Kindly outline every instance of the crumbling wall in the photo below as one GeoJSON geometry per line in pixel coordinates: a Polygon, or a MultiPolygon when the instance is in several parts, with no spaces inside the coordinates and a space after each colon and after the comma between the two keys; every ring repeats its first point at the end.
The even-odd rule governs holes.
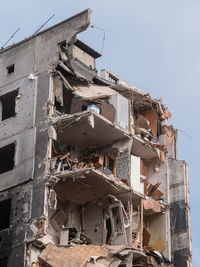
{"type": "Polygon", "coordinates": [[[169,184],[168,178],[169,180],[168,173],[168,165],[166,160],[166,162],[162,162],[157,160],[154,160],[150,162],[147,162],[147,169],[148,167],[147,176],[147,182],[152,184],[154,185],[158,183],[160,183],[160,185],[158,189],[163,193],[162,199],[163,199],[165,203],[167,203],[169,202],[168,191],[169,190],[168,187],[169,187],[168,182],[169,184]]]}
{"type": "MultiPolygon", "coordinates": [[[[89,9],[16,45],[0,52],[0,68],[5,69],[8,65],[15,64],[15,72],[10,76],[0,71],[0,76],[5,76],[0,83],[0,96],[12,89],[18,90],[16,101],[16,115],[8,120],[0,123],[5,126],[0,135],[3,146],[16,141],[15,170],[0,175],[0,189],[6,191],[0,196],[0,200],[11,199],[11,208],[10,223],[3,224],[0,233],[0,259],[8,256],[8,266],[24,266],[25,255],[27,266],[39,266],[39,260],[48,265],[51,251],[65,251],[68,256],[76,260],[68,246],[77,247],[80,251],[89,250],[89,258],[83,258],[91,265],[95,265],[97,261],[112,261],[118,266],[124,265],[131,266],[132,262],[148,264],[156,261],[171,264],[164,256],[149,249],[154,249],[169,255],[168,214],[162,215],[160,213],[166,211],[166,205],[158,202],[163,194],[157,190],[158,185],[164,194],[164,200],[168,202],[168,181],[167,163],[160,163],[159,158],[164,162],[167,143],[172,141],[173,135],[165,137],[165,128],[161,129],[160,117],[163,113],[160,102],[155,100],[152,108],[152,99],[142,94],[135,100],[134,89],[131,85],[128,91],[126,82],[117,88],[115,82],[119,84],[112,75],[115,86],[110,87],[97,77],[94,63],[92,69],[79,59],[73,57],[73,47],[78,33],[87,28],[90,22],[90,11],[89,9]],[[130,185],[131,166],[131,153],[138,156],[138,178],[145,190],[137,192],[130,185]],[[74,95],[85,98],[85,90],[97,93],[93,108],[79,104],[79,111],[75,106],[77,102],[72,100],[74,95]],[[137,111],[145,110],[141,113],[149,119],[150,129],[147,120],[136,115],[133,119],[141,122],[129,132],[130,99],[137,104],[137,111]],[[89,244],[111,245],[112,256],[106,254],[104,259],[91,258],[93,249],[104,250],[102,246],[89,246],[89,244]],[[152,231],[151,240],[154,244],[144,243],[146,226],[152,231]],[[162,238],[165,248],[156,247],[162,238]],[[145,254],[138,250],[143,248],[150,250],[145,254]],[[145,161],[148,161],[148,178],[146,172],[145,161]],[[16,56],[18,61],[12,62],[17,52],[21,57],[16,56]],[[113,106],[107,102],[111,95],[113,106]],[[162,140],[155,138],[161,134],[163,129],[162,140]],[[151,162],[152,158],[157,159],[155,165],[151,162]],[[132,222],[133,213],[135,213],[136,221],[132,222]],[[93,85],[94,77],[98,83],[93,85]],[[67,115],[77,111],[81,113],[67,115]],[[152,183],[148,189],[147,182],[152,183]],[[143,105],[144,96],[147,102],[143,105]],[[124,248],[113,248],[117,245],[124,248]],[[153,199],[155,191],[158,195],[153,199]],[[64,245],[65,249],[57,248],[64,245]]],[[[174,258],[176,262],[181,252],[179,248],[180,240],[184,238],[188,221],[177,220],[174,229],[174,258]],[[180,231],[184,231],[180,238],[180,231]]],[[[180,199],[171,198],[171,209],[180,214],[180,218],[188,216],[184,206],[187,193],[180,199]]],[[[173,133],[173,127],[166,127],[166,131],[173,133]]],[[[182,182],[177,185],[172,184],[171,189],[181,186],[182,182]]],[[[88,64],[96,62],[93,57],[88,64]]],[[[63,262],[61,256],[58,262],[63,262]]]]}
{"type": "Polygon", "coordinates": [[[94,201],[96,202],[90,202],[84,206],[83,211],[83,232],[91,239],[93,244],[103,244],[103,231],[106,229],[103,229],[103,216],[101,204],[100,205],[99,201],[94,201]]]}
{"type": "Polygon", "coordinates": [[[124,178],[129,180],[130,178],[130,155],[126,153],[128,152],[122,152],[124,153],[119,153],[116,159],[117,171],[116,175],[117,177],[122,179],[124,178]]]}
{"type": "Polygon", "coordinates": [[[9,171],[9,176],[7,172],[0,174],[0,190],[4,190],[11,187],[19,184],[29,180],[33,177],[34,144],[34,132],[33,125],[34,111],[35,93],[35,89],[32,84],[28,79],[29,78],[25,77],[18,80],[0,88],[0,97],[8,93],[18,90],[17,95],[15,99],[15,109],[16,115],[9,118],[0,122],[1,126],[0,137],[1,143],[0,148],[10,144],[15,143],[14,169],[9,171]]]}
{"type": "Polygon", "coordinates": [[[164,214],[155,214],[148,217],[148,221],[147,225],[149,230],[151,234],[150,243],[155,250],[162,251],[165,256],[169,258],[171,258],[170,251],[171,253],[170,246],[170,235],[168,229],[169,229],[168,214],[166,213],[164,214]]]}
{"type": "MultiPolygon", "coordinates": [[[[11,201],[9,221],[9,228],[3,229],[5,230],[0,231],[0,258],[8,258],[8,266],[16,267],[20,266],[24,266],[24,253],[26,234],[28,230],[29,226],[31,211],[31,201],[32,189],[30,185],[23,185],[23,186],[13,189],[1,193],[0,198],[0,202],[6,200],[10,199],[11,201]]],[[[1,210],[2,214],[8,211],[1,210]]]]}
{"type": "MultiPolygon", "coordinates": [[[[46,71],[47,67],[52,61],[55,56],[55,53],[58,47],[57,46],[58,44],[63,42],[66,41],[66,44],[70,46],[75,39],[77,34],[82,31],[86,29],[87,29],[88,25],[89,27],[91,10],[88,9],[70,18],[59,24],[55,25],[46,31],[44,31],[36,36],[36,51],[35,58],[36,58],[35,62],[36,70],[41,73],[41,72],[46,71]]],[[[69,59],[72,59],[72,49],[70,54],[71,58],[69,59]]]]}
{"type": "Polygon", "coordinates": [[[0,231],[0,259],[8,256],[8,266],[24,266],[25,239],[28,242],[43,234],[45,229],[45,201],[46,179],[49,168],[47,161],[49,140],[48,139],[48,128],[50,124],[48,120],[50,95],[52,89],[49,84],[50,80],[47,66],[57,58],[58,43],[65,41],[70,46],[75,40],[76,34],[87,28],[89,24],[91,11],[88,9],[73,17],[66,21],[52,27],[35,36],[14,46],[9,47],[0,51],[0,97],[5,94],[13,90],[18,90],[18,94],[16,98],[15,116],[6,120],[1,122],[2,130],[0,134],[1,146],[5,146],[12,142],[16,143],[15,160],[14,170],[0,174],[0,190],[8,190],[1,194],[0,198],[11,198],[12,207],[11,214],[11,223],[9,228],[4,230],[0,231]],[[14,71],[11,75],[6,73],[6,68],[14,63],[14,71]],[[29,181],[29,184],[22,186],[20,184],[29,181]],[[11,189],[8,188],[15,187],[11,189]]]}
{"type": "Polygon", "coordinates": [[[171,217],[171,229],[172,249],[172,253],[175,267],[184,266],[182,267],[191,266],[191,239],[190,224],[189,201],[189,190],[188,179],[187,164],[183,161],[178,161],[173,159],[169,159],[169,169],[170,195],[171,217]]]}
{"type": "Polygon", "coordinates": [[[178,130],[176,130],[178,129],[174,130],[174,138],[171,146],[168,147],[168,149],[167,153],[168,157],[176,160],[178,159],[178,139],[177,141],[178,137],[178,130]]]}

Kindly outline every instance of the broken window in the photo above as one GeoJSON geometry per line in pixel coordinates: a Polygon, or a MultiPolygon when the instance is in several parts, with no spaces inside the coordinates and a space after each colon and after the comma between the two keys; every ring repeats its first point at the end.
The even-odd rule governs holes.
{"type": "Polygon", "coordinates": [[[12,65],[8,66],[7,69],[7,74],[10,74],[14,72],[15,66],[13,63],[12,65]]]}
{"type": "MultiPolygon", "coordinates": [[[[0,218],[0,231],[5,230],[3,229],[9,228],[10,222],[10,215],[11,203],[11,199],[6,199],[8,200],[1,201],[0,204],[1,215],[0,218]]],[[[0,265],[1,267],[1,263],[0,265]]]]}
{"type": "Polygon", "coordinates": [[[12,92],[4,95],[0,97],[1,116],[1,119],[2,121],[14,116],[15,116],[16,112],[15,111],[16,97],[18,94],[18,90],[16,90],[12,92]]]}
{"type": "Polygon", "coordinates": [[[63,103],[60,103],[56,98],[55,96],[55,102],[56,110],[60,112],[61,113],[70,114],[72,101],[73,97],[71,93],[66,90],[64,86],[63,90],[62,95],[63,93],[63,103]]]}
{"type": "Polygon", "coordinates": [[[14,168],[14,164],[15,148],[15,143],[13,143],[1,148],[0,149],[0,174],[4,173],[13,169],[14,168]]]}
{"type": "Polygon", "coordinates": [[[7,267],[7,264],[8,258],[2,258],[4,259],[0,259],[0,266],[3,267],[7,267]]]}
{"type": "Polygon", "coordinates": [[[116,157],[114,155],[110,154],[108,154],[107,156],[106,154],[104,165],[104,169],[106,169],[110,170],[113,174],[115,177],[116,175],[116,157]]]}

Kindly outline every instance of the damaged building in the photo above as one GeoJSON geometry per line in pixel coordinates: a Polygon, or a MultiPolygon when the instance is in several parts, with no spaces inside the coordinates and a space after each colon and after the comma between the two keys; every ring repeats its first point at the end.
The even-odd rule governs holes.
{"type": "Polygon", "coordinates": [[[24,266],[37,267],[50,266],[54,267],[103,266],[121,267],[160,266],[191,267],[191,238],[189,204],[188,171],[186,162],[177,160],[177,132],[170,123],[171,114],[161,100],[157,100],[139,90],[108,70],[101,70],[101,76],[97,74],[95,63],[100,54],[78,39],[78,34],[88,28],[90,24],[91,10],[88,9],[29,38],[11,46],[0,50],[0,166],[0,267],[20,267],[24,266]]]}

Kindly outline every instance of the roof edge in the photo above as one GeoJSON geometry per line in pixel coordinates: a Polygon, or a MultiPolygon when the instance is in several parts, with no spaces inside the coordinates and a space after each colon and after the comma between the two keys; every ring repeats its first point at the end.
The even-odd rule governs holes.
{"type": "Polygon", "coordinates": [[[16,43],[5,48],[1,48],[0,50],[0,54],[2,54],[7,51],[13,48],[14,47],[15,47],[32,39],[33,39],[41,34],[50,30],[57,27],[58,26],[79,16],[85,13],[88,13],[88,16],[90,16],[92,12],[93,11],[89,8],[86,9],[71,17],[56,24],[50,27],[45,29],[42,31],[41,31],[34,35],[32,35],[29,37],[16,43]]]}

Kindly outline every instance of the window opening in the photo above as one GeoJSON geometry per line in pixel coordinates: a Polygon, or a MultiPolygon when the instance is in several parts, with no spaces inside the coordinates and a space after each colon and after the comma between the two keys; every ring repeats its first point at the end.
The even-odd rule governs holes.
{"type": "Polygon", "coordinates": [[[4,259],[0,259],[0,266],[3,267],[7,267],[8,258],[2,258],[4,259]]]}
{"type": "Polygon", "coordinates": [[[11,199],[6,199],[8,200],[1,201],[0,204],[1,215],[0,218],[0,231],[4,230],[5,229],[9,228],[10,222],[10,217],[11,203],[11,199]]]}
{"type": "Polygon", "coordinates": [[[15,66],[13,63],[12,65],[8,66],[7,69],[7,74],[10,74],[14,72],[15,66]]]}
{"type": "Polygon", "coordinates": [[[14,168],[14,164],[15,148],[15,143],[13,143],[1,148],[0,149],[0,174],[4,173],[13,169],[14,168]]]}
{"type": "Polygon", "coordinates": [[[15,116],[16,112],[15,113],[16,97],[18,94],[18,90],[12,92],[2,96],[1,98],[0,96],[0,100],[2,108],[2,115],[1,119],[2,121],[14,116],[15,116]]]}

